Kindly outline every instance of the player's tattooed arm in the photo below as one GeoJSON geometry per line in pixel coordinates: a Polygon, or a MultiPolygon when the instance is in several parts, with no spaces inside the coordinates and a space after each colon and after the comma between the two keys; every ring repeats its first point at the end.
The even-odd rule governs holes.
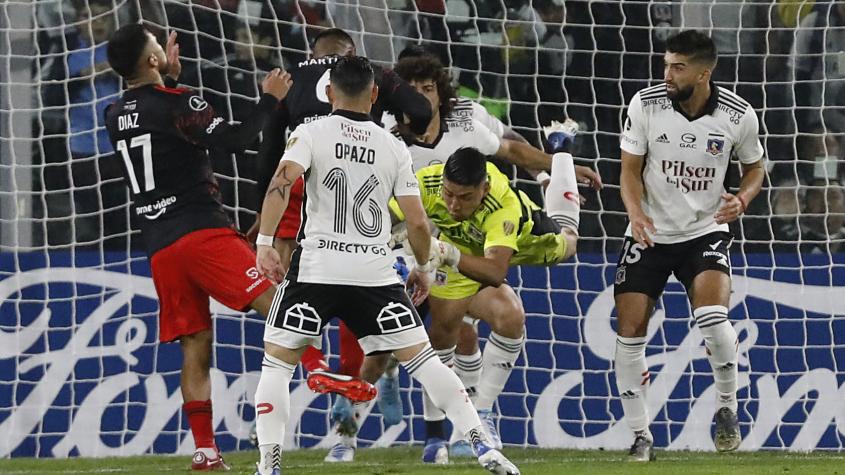
{"type": "Polygon", "coordinates": [[[290,197],[290,190],[295,182],[304,172],[304,168],[297,163],[290,160],[282,160],[279,165],[271,181],[264,198],[261,215],[261,222],[259,232],[266,235],[274,235],[280,220],[288,204],[290,197]]]}
{"type": "Polygon", "coordinates": [[[274,192],[278,193],[284,199],[288,199],[289,197],[288,193],[294,182],[295,181],[288,176],[288,168],[285,163],[272,178],[271,185],[266,192],[269,194],[274,192]]]}
{"type": "Polygon", "coordinates": [[[296,180],[304,173],[304,168],[299,164],[290,160],[282,160],[273,177],[264,199],[260,218],[259,239],[257,247],[256,266],[261,273],[275,282],[279,282],[284,278],[285,268],[277,251],[272,245],[272,236],[275,236],[279,222],[289,202],[291,188],[296,180]],[[261,239],[267,239],[271,242],[262,242],[261,239]]]}

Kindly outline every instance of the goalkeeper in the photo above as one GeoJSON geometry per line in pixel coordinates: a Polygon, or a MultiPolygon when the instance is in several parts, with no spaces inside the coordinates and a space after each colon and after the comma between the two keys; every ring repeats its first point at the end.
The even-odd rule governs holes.
{"type": "MultiPolygon", "coordinates": [[[[551,179],[546,194],[547,210],[543,210],[522,192],[512,189],[508,179],[476,149],[462,148],[453,153],[445,163],[426,167],[417,172],[424,207],[429,218],[440,231],[440,241],[434,240],[441,261],[429,301],[432,318],[429,333],[434,348],[442,357],[455,350],[463,317],[467,314],[487,322],[492,329],[483,358],[482,378],[477,387],[476,404],[480,411],[490,408],[504,387],[523,346],[524,309],[519,298],[505,281],[509,265],[524,264],[551,266],[563,261],[576,253],[580,206],[576,175],[571,154],[560,153],[553,155],[551,179]]],[[[399,220],[404,219],[401,212],[393,205],[392,210],[399,220]]]]}

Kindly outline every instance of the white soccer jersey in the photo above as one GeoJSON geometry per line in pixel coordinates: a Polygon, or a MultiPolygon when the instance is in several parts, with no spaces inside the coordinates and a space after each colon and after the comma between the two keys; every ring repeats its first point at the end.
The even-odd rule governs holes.
{"type": "Polygon", "coordinates": [[[299,246],[292,257],[288,278],[300,282],[365,286],[381,286],[399,283],[399,278],[393,268],[394,259],[387,245],[391,227],[388,201],[393,196],[419,195],[419,186],[412,169],[411,157],[403,143],[372,121],[368,115],[338,110],[324,119],[301,125],[292,133],[282,159],[296,162],[306,170],[299,246]]]}
{"type": "MultiPolygon", "coordinates": [[[[407,146],[413,161],[414,171],[430,165],[444,163],[450,155],[461,148],[468,147],[475,148],[485,155],[493,155],[498,152],[502,142],[498,137],[479,121],[470,116],[450,114],[444,122],[446,127],[441,126],[440,134],[432,144],[427,144],[418,142],[407,146]]],[[[388,131],[396,125],[395,117],[386,114],[383,119],[384,125],[388,131]]]]}
{"type": "Polygon", "coordinates": [[[455,102],[451,115],[458,117],[468,117],[477,120],[483,124],[501,140],[504,136],[505,128],[505,124],[499,119],[495,117],[482,105],[468,98],[460,97],[455,102]]]}
{"type": "MultiPolygon", "coordinates": [[[[657,243],[673,243],[682,242],[715,231],[728,231],[728,224],[716,224],[714,216],[722,202],[721,196],[725,175],[732,155],[745,165],[763,159],[763,151],[758,134],[758,119],[752,107],[737,95],[725,89],[711,84],[712,93],[705,107],[704,115],[692,121],[668,98],[665,83],[638,91],[631,101],[621,138],[621,149],[632,154],[645,156],[643,173],[644,191],[641,205],[645,213],[653,219],[657,233],[653,241],[657,243]]],[[[631,236],[630,224],[625,235],[631,236]]]]}

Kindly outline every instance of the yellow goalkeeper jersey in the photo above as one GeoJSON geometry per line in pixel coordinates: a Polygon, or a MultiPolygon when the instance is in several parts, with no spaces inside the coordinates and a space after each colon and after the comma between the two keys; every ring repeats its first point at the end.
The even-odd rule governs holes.
{"type": "MultiPolygon", "coordinates": [[[[416,174],[421,187],[421,198],[427,215],[440,230],[440,239],[454,244],[464,253],[483,257],[485,249],[496,246],[503,246],[515,250],[510,264],[553,265],[561,261],[565,253],[566,244],[557,227],[539,206],[532,202],[525,193],[511,188],[509,179],[488,161],[487,167],[490,189],[479,207],[471,217],[463,221],[456,221],[450,215],[441,194],[444,164],[437,164],[420,169],[416,174]]],[[[401,220],[405,219],[395,202],[391,200],[391,209],[401,220]]]]}

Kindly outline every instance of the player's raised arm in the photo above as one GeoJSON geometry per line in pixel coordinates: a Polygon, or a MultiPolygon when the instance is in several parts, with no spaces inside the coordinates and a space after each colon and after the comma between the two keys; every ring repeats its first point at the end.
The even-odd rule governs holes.
{"type": "Polygon", "coordinates": [[[285,97],[291,85],[289,73],[274,68],[265,78],[262,82],[263,95],[253,110],[241,124],[230,124],[222,117],[217,115],[209,104],[198,95],[188,93],[184,110],[177,120],[177,127],[190,141],[209,148],[217,148],[232,152],[243,150],[253,142],[264,125],[265,121],[277,105],[278,101],[285,97]]]}
{"type": "Polygon", "coordinates": [[[429,101],[413,87],[392,70],[385,70],[379,85],[380,94],[386,101],[386,108],[399,120],[404,117],[410,130],[417,135],[424,135],[432,117],[432,110],[429,101]]]}

